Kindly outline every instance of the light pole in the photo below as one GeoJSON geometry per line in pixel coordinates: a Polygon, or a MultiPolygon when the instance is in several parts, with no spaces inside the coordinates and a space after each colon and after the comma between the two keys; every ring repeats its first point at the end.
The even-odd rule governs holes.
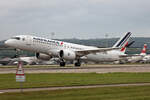
{"type": "Polygon", "coordinates": [[[108,47],[108,36],[109,36],[107,32],[105,35],[106,43],[106,45],[104,46],[108,47]]]}

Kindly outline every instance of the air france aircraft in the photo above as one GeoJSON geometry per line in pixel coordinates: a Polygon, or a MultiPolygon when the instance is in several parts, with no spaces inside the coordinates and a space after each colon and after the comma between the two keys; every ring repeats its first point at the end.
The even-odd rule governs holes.
{"type": "Polygon", "coordinates": [[[126,56],[129,56],[128,61],[129,62],[133,63],[141,61],[143,61],[148,57],[146,53],[147,45],[148,44],[144,44],[144,45],[143,49],[142,49],[140,54],[128,55],[126,56]]]}
{"type": "Polygon", "coordinates": [[[81,64],[81,60],[85,60],[98,62],[103,61],[112,61],[119,60],[119,56],[121,55],[125,55],[125,49],[122,50],[119,48],[124,47],[124,46],[128,41],[131,35],[131,32],[127,32],[126,34],[117,41],[113,47],[109,48],[101,48],[90,46],[81,45],[77,44],[69,43],[61,41],[54,40],[48,39],[43,38],[29,35],[21,35],[13,37],[4,42],[8,46],[15,48],[29,51],[36,52],[36,57],[39,59],[45,60],[49,60],[54,57],[58,57],[60,60],[60,66],[65,66],[65,61],[67,60],[71,60],[75,61],[75,66],[80,66],[81,64]]]}

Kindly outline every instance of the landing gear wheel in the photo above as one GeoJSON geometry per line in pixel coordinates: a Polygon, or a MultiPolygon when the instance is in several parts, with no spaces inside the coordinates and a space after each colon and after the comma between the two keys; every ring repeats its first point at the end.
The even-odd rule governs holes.
{"type": "Polygon", "coordinates": [[[64,62],[60,62],[60,66],[65,66],[66,63],[64,62]]]}
{"type": "Polygon", "coordinates": [[[78,59],[76,63],[75,61],[75,65],[76,67],[79,66],[77,67],[81,66],[81,63],[79,59],[78,59]]]}
{"type": "Polygon", "coordinates": [[[78,67],[82,65],[81,64],[80,62],[76,62],[75,64],[76,68],[78,65],[78,67]]]}
{"type": "Polygon", "coordinates": [[[63,58],[60,58],[60,66],[63,67],[67,64],[66,63],[63,58]]]}

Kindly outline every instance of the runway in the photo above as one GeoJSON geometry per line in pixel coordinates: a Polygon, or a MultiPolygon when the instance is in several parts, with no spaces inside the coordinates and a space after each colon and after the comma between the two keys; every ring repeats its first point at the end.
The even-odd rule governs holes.
{"type": "MultiPolygon", "coordinates": [[[[108,87],[118,87],[133,86],[146,86],[150,85],[150,83],[133,83],[129,84],[117,84],[103,85],[94,85],[80,86],[76,86],[62,87],[53,87],[39,88],[29,88],[23,89],[24,92],[35,91],[41,91],[50,90],[48,91],[57,90],[72,89],[82,89],[93,88],[108,87]]],[[[5,90],[0,90],[0,93],[5,93],[8,92],[6,93],[11,92],[20,92],[20,89],[7,89],[5,90]]]]}
{"type": "MultiPolygon", "coordinates": [[[[75,67],[46,67],[44,68],[43,66],[39,67],[35,66],[31,68],[24,68],[25,73],[105,73],[120,72],[150,72],[150,64],[142,64],[138,65],[91,65],[87,66],[75,67]]],[[[16,68],[0,68],[0,74],[9,73],[16,73],[16,68]]]]}

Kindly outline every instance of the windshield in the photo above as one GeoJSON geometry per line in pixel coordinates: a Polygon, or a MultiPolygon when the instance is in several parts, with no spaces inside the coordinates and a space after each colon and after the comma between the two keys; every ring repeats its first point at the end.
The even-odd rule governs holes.
{"type": "Polygon", "coordinates": [[[10,38],[13,39],[20,40],[20,37],[14,37],[10,38]]]}

